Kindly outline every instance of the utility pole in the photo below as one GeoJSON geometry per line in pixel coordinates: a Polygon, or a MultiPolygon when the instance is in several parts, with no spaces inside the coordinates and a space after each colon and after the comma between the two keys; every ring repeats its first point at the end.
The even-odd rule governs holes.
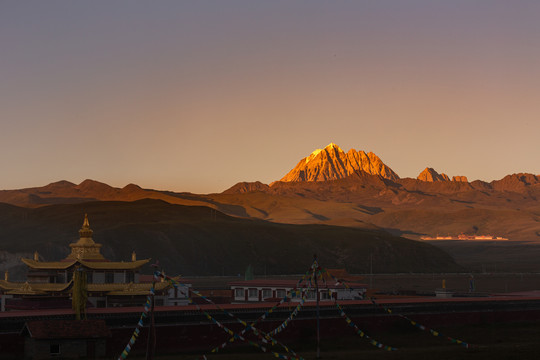
{"type": "Polygon", "coordinates": [[[319,267],[316,254],[314,255],[313,270],[313,274],[315,286],[316,304],[316,343],[317,341],[316,358],[319,359],[320,357],[320,323],[319,292],[317,275],[317,271],[319,267]]]}
{"type": "Polygon", "coordinates": [[[373,287],[372,283],[373,277],[373,255],[371,252],[370,257],[370,289],[374,288],[373,287]]]}

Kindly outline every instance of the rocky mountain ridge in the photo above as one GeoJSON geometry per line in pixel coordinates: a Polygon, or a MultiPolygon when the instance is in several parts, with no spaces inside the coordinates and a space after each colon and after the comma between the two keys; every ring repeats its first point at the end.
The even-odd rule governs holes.
{"type": "Polygon", "coordinates": [[[31,208],[55,204],[71,204],[92,201],[134,201],[144,199],[159,199],[171,204],[208,207],[236,217],[253,218],[280,223],[303,224],[323,224],[386,230],[415,239],[423,235],[450,234],[491,234],[517,240],[540,241],[540,176],[523,173],[508,175],[501,179],[489,182],[477,180],[470,182],[464,177],[454,176],[451,181],[447,175],[439,174],[432,168],[424,169],[422,179],[400,178],[376,156],[353,150],[346,153],[333,143],[324,149],[316,151],[302,160],[283,180],[267,184],[259,182],[241,182],[218,194],[195,194],[145,189],[133,184],[118,188],[92,180],[86,180],[77,185],[67,181],[61,181],[41,187],[0,191],[0,202],[31,208]]]}
{"type": "Polygon", "coordinates": [[[449,176],[443,173],[440,174],[436,172],[433,168],[426,167],[426,169],[421,172],[418,176],[417,179],[423,181],[429,182],[440,181],[450,181],[449,176]]]}
{"type": "Polygon", "coordinates": [[[283,177],[280,181],[284,182],[307,181],[324,181],[340,179],[351,175],[359,171],[372,175],[378,175],[390,180],[396,180],[400,178],[394,171],[384,164],[378,156],[371,152],[358,151],[351,149],[346,153],[337,145],[331,143],[323,149],[318,149],[313,152],[307,157],[303,158],[290,172],[283,177]]]}
{"type": "MultiPolygon", "coordinates": [[[[364,172],[371,175],[378,175],[386,179],[395,181],[400,179],[399,175],[383,162],[378,156],[371,152],[357,151],[351,148],[346,154],[337,144],[331,143],[323,149],[318,149],[314,151],[308,156],[300,160],[296,166],[279,181],[284,182],[311,181],[325,181],[342,179],[358,172],[364,172]]],[[[445,173],[440,174],[431,167],[427,167],[418,175],[417,179],[425,182],[446,181],[451,181],[468,182],[467,177],[463,176],[453,176],[452,179],[445,173]]]]}

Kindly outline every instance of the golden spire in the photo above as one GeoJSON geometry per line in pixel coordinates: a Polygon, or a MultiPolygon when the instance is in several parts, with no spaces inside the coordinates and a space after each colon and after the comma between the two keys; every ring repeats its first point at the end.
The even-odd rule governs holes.
{"type": "Polygon", "coordinates": [[[82,227],[79,231],[79,234],[81,238],[91,238],[93,233],[93,230],[91,230],[89,225],[88,216],[86,213],[85,216],[84,221],[82,227]]]}
{"type": "Polygon", "coordinates": [[[134,250],[132,253],[132,261],[135,262],[136,260],[136,253],[134,250]]]}
{"type": "Polygon", "coordinates": [[[79,231],[80,239],[75,243],[70,244],[71,250],[71,254],[65,259],[78,260],[105,260],[103,256],[100,253],[101,244],[97,244],[92,240],[93,231],[89,225],[88,216],[86,213],[82,227],[79,231]]]}
{"type": "Polygon", "coordinates": [[[10,271],[6,270],[4,276],[5,274],[4,279],[6,282],[9,281],[9,272],[10,271]]]}
{"type": "Polygon", "coordinates": [[[34,261],[39,261],[39,256],[38,251],[35,251],[34,254],[34,261]]]}

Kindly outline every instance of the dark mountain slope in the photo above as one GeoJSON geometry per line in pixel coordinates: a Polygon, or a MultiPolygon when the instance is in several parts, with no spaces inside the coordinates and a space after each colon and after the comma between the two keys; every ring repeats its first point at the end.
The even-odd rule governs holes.
{"type": "Polygon", "coordinates": [[[102,253],[112,260],[129,260],[131,252],[136,250],[138,258],[156,258],[167,272],[173,274],[180,273],[188,275],[229,275],[243,273],[248,264],[253,264],[256,274],[270,274],[303,273],[310,264],[314,253],[318,254],[322,265],[328,267],[345,267],[352,273],[369,272],[369,257],[373,254],[373,271],[378,272],[427,272],[454,271],[460,269],[446,253],[430,245],[393,236],[385,232],[333,226],[276,224],[259,220],[253,220],[230,217],[210,208],[175,205],[157,200],[141,200],[133,202],[96,202],[46,206],[34,209],[26,209],[4,204],[0,205],[0,249],[14,253],[38,251],[45,262],[63,259],[69,253],[69,244],[77,239],[84,213],[88,213],[95,241],[103,244],[102,253]]]}

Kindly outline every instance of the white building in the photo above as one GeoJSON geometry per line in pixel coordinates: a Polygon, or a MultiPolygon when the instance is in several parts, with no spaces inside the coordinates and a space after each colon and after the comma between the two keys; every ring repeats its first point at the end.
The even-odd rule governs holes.
{"type": "MultiPolygon", "coordinates": [[[[237,281],[229,283],[232,293],[232,303],[275,301],[282,299],[287,295],[293,301],[299,301],[302,297],[302,292],[305,292],[306,301],[316,301],[316,296],[314,287],[303,281],[300,288],[296,288],[297,280],[282,280],[256,279],[252,280],[237,281]]],[[[335,299],[340,300],[360,300],[364,299],[367,288],[367,284],[353,283],[347,283],[348,287],[334,281],[319,281],[319,301],[335,299]]]]}

